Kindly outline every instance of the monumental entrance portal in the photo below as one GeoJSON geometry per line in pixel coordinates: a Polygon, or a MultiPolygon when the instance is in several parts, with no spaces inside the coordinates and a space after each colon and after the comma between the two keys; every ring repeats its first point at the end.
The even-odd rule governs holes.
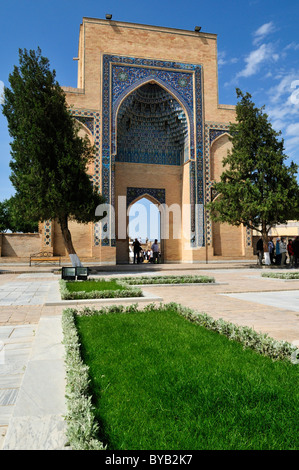
{"type": "MultiPolygon", "coordinates": [[[[161,216],[161,240],[164,262],[195,262],[208,259],[252,257],[251,234],[244,228],[212,223],[204,206],[213,196],[213,182],[219,179],[222,171],[222,160],[230,148],[228,130],[230,122],[235,120],[234,106],[218,104],[217,59],[217,37],[212,34],[90,18],[84,18],[80,28],[78,58],[78,88],[64,87],[70,110],[79,123],[81,136],[87,135],[96,148],[96,160],[88,170],[94,185],[105,196],[106,206],[98,209],[99,216],[107,208],[107,216],[100,223],[85,225],[72,223],[70,227],[75,247],[80,257],[105,263],[128,263],[128,208],[144,196],[158,206],[161,216]]],[[[54,254],[65,255],[61,234],[58,225],[52,221],[46,221],[44,225],[43,248],[51,249],[54,254]]]]}

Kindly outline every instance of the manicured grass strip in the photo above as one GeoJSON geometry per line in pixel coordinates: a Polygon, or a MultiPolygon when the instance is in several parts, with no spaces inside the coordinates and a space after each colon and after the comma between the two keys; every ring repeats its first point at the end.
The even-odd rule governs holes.
{"type": "Polygon", "coordinates": [[[249,349],[244,350],[243,344],[233,341],[184,318],[177,309],[169,305],[159,309],[151,306],[140,312],[133,308],[129,314],[116,312],[107,315],[89,311],[89,315],[75,315],[81,346],[82,356],[89,369],[96,416],[100,424],[99,439],[107,443],[108,449],[147,450],[244,449],[256,450],[263,449],[298,449],[299,422],[298,409],[298,366],[286,361],[274,361],[249,349]]]}
{"type": "Polygon", "coordinates": [[[131,285],[159,284],[180,284],[199,283],[197,284],[204,283],[215,283],[215,279],[207,276],[186,275],[182,276],[176,275],[158,275],[156,276],[147,276],[125,277],[119,278],[119,280],[131,285]]]}
{"type": "Polygon", "coordinates": [[[104,290],[124,290],[124,286],[119,284],[115,279],[109,280],[102,279],[96,280],[91,279],[84,281],[68,281],[66,285],[67,289],[71,292],[81,292],[79,291],[91,292],[97,290],[103,291],[104,290]]]}
{"type": "Polygon", "coordinates": [[[288,272],[284,273],[278,272],[274,273],[262,273],[262,277],[272,278],[287,279],[298,279],[299,281],[299,273],[297,272],[292,272],[294,273],[288,272]]]}
{"type": "Polygon", "coordinates": [[[141,289],[135,287],[131,287],[117,280],[110,280],[100,279],[94,280],[92,279],[84,281],[66,281],[62,279],[59,281],[62,300],[91,299],[119,298],[138,297],[142,297],[143,295],[141,289]]]}

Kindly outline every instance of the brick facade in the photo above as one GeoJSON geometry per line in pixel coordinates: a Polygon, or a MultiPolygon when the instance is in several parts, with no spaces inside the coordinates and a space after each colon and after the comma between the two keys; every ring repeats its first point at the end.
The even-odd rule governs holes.
{"type": "MultiPolygon", "coordinates": [[[[118,196],[127,196],[129,188],[136,188],[136,201],[139,197],[141,188],[145,189],[146,197],[156,203],[160,202],[155,196],[158,189],[164,190],[166,205],[177,204],[181,210],[184,236],[178,239],[170,229],[170,237],[161,242],[165,262],[194,262],[215,257],[252,257],[251,235],[243,228],[233,228],[225,225],[213,224],[205,213],[204,204],[210,200],[213,181],[219,179],[222,167],[222,160],[230,146],[227,131],[229,123],[235,119],[234,107],[218,104],[217,47],[217,37],[213,34],[88,18],[84,18],[80,28],[78,55],[78,88],[64,87],[67,101],[74,116],[80,124],[82,135],[87,134],[96,149],[96,158],[89,171],[94,184],[115,209],[116,223],[114,234],[111,225],[83,225],[72,223],[71,232],[79,256],[107,263],[125,263],[128,259],[128,240],[118,238],[118,196]]],[[[59,228],[56,223],[47,220],[41,228],[42,246],[50,247],[55,254],[65,255],[59,228]]]]}

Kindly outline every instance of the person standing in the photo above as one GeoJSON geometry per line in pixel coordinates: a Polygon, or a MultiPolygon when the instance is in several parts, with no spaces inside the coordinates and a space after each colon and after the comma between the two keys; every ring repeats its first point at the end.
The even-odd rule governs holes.
{"type": "Polygon", "coordinates": [[[262,263],[264,252],[263,242],[262,238],[260,238],[257,243],[256,249],[257,247],[258,264],[261,265],[262,265],[262,263]]]}
{"type": "Polygon", "coordinates": [[[297,268],[299,264],[299,236],[297,236],[293,242],[294,257],[295,267],[297,268]]]}
{"type": "Polygon", "coordinates": [[[280,242],[280,238],[278,237],[276,241],[275,252],[276,250],[276,264],[279,265],[281,264],[281,259],[280,242]]]}
{"type": "Polygon", "coordinates": [[[282,237],[280,243],[281,262],[281,265],[285,265],[286,264],[287,246],[285,240],[286,239],[282,237]]]}
{"type": "Polygon", "coordinates": [[[152,248],[153,254],[153,261],[154,263],[158,263],[159,253],[159,247],[157,239],[155,239],[155,240],[151,248],[152,248]]]}
{"type": "Polygon", "coordinates": [[[273,264],[274,258],[274,248],[275,250],[274,246],[273,239],[271,236],[268,243],[268,247],[270,259],[271,264],[273,264]]]}
{"type": "Polygon", "coordinates": [[[134,253],[134,264],[139,264],[140,262],[140,252],[142,248],[141,247],[140,243],[136,237],[134,243],[133,241],[134,253]]]}
{"type": "Polygon", "coordinates": [[[291,268],[294,267],[294,254],[293,243],[292,239],[289,239],[288,243],[287,248],[289,259],[289,263],[291,268]]]}

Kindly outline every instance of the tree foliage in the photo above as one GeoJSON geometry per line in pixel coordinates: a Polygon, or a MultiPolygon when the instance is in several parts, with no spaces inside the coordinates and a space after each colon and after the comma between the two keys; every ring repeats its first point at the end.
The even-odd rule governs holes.
{"type": "Polygon", "coordinates": [[[231,123],[229,130],[232,149],[223,160],[224,169],[219,182],[214,183],[214,189],[218,194],[217,198],[208,205],[213,220],[227,223],[238,226],[242,224],[261,233],[263,239],[266,246],[269,229],[275,225],[284,223],[295,214],[295,209],[298,205],[298,184],[296,179],[297,167],[292,161],[289,166],[285,163],[287,158],[284,152],[284,142],[278,138],[280,134],[273,129],[263,108],[257,108],[253,102],[249,93],[244,94],[237,88],[237,96],[240,100],[236,106],[236,123],[231,123]]]}
{"type": "Polygon", "coordinates": [[[24,218],[28,220],[40,220],[57,219],[60,224],[66,248],[69,254],[75,253],[68,227],[69,218],[84,223],[96,221],[95,208],[104,201],[93,185],[87,173],[88,165],[94,157],[94,150],[87,137],[83,139],[78,136],[78,127],[67,106],[64,92],[56,80],[56,72],[50,70],[49,60],[41,55],[39,47],[36,51],[19,50],[19,67],[15,66],[9,77],[10,89],[5,87],[3,112],[7,119],[10,136],[12,137],[11,150],[12,159],[10,165],[12,171],[11,178],[24,218]]]}
{"type": "Polygon", "coordinates": [[[33,233],[38,231],[38,220],[25,220],[22,213],[20,212],[19,207],[18,201],[16,197],[12,195],[12,197],[1,202],[0,203],[0,232],[4,232],[11,231],[9,232],[33,233]]]}

